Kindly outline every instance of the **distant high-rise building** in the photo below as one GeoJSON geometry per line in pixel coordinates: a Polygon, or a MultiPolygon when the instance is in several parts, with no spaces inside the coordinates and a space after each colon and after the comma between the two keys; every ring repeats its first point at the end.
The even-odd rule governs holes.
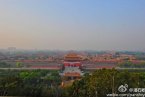
{"type": "Polygon", "coordinates": [[[16,47],[8,47],[8,50],[11,51],[15,51],[16,49],[16,47]]]}
{"type": "Polygon", "coordinates": [[[8,51],[11,55],[12,54],[16,51],[16,47],[8,47],[8,51]]]}

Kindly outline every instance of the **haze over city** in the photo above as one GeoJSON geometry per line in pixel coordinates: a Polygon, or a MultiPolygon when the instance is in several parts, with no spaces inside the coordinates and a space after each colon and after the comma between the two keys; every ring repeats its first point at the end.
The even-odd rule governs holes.
{"type": "Polygon", "coordinates": [[[0,3],[0,48],[4,48],[13,47],[25,49],[48,49],[53,50],[51,49],[68,50],[141,50],[145,50],[145,44],[144,46],[145,38],[145,0],[1,0],[0,3]]]}

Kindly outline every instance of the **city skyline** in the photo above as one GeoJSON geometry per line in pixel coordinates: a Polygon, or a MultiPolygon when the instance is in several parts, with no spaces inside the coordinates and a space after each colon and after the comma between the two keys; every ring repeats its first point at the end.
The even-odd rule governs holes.
{"type": "Polygon", "coordinates": [[[145,46],[144,44],[145,40],[144,35],[145,37],[145,1],[143,0],[71,0],[45,0],[41,1],[37,0],[0,0],[0,14],[1,12],[0,19],[0,48],[4,48],[13,47],[25,49],[47,49],[54,50],[52,49],[61,50],[132,50],[145,50],[145,46]]]}

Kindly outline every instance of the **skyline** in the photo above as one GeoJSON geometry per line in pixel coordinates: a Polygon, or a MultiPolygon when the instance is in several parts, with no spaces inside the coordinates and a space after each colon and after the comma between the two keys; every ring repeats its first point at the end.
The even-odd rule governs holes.
{"type": "Polygon", "coordinates": [[[27,49],[47,49],[54,50],[52,49],[65,50],[145,50],[145,46],[144,44],[145,40],[144,35],[145,37],[145,0],[80,0],[76,1],[66,0],[45,0],[41,1],[37,0],[0,0],[0,14],[1,12],[0,19],[0,48],[14,47],[18,48],[27,49]]]}

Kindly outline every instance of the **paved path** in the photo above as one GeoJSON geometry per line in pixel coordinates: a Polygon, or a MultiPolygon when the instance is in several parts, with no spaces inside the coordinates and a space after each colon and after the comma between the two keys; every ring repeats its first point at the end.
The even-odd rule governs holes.
{"type": "Polygon", "coordinates": [[[59,70],[59,68],[0,68],[0,70],[39,70],[37,69],[46,70],[59,70]]]}
{"type": "MultiPolygon", "coordinates": [[[[0,68],[0,70],[39,70],[37,69],[44,70],[61,70],[58,68],[0,68]]],[[[121,70],[145,70],[145,68],[116,68],[114,69],[121,70]]],[[[96,70],[101,69],[103,68],[84,68],[84,70],[96,70]]],[[[109,69],[111,69],[110,67],[109,69]]]]}

